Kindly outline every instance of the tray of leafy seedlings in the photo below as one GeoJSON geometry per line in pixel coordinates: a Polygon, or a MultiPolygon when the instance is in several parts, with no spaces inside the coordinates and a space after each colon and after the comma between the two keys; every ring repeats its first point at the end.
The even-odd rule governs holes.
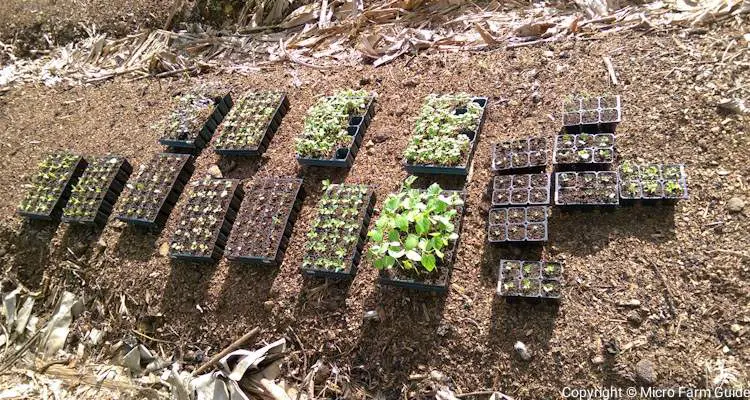
{"type": "Polygon", "coordinates": [[[18,209],[19,214],[29,219],[56,221],[60,219],[63,208],[70,198],[71,190],[88,164],[84,157],[64,151],[47,155],[38,165],[37,173],[33,177],[27,193],[21,202],[18,209]]]}
{"type": "Polygon", "coordinates": [[[538,170],[543,169],[547,166],[548,158],[547,140],[543,137],[530,137],[524,139],[508,141],[499,143],[493,145],[492,168],[494,172],[513,170],[538,170]]]}
{"type": "Polygon", "coordinates": [[[295,144],[297,161],[302,165],[311,166],[336,167],[350,168],[353,163],[362,141],[365,132],[374,113],[374,96],[364,90],[344,90],[336,93],[332,96],[321,98],[309,109],[305,118],[303,131],[297,139],[295,144]]]}
{"type": "Polygon", "coordinates": [[[568,172],[559,172],[555,174],[555,205],[570,206],[615,206],[619,204],[617,171],[588,171],[578,172],[570,171],[568,172]]]}
{"type": "Polygon", "coordinates": [[[326,180],[323,184],[323,194],[318,203],[318,214],[306,236],[305,254],[302,262],[301,271],[303,275],[341,280],[352,279],[356,274],[364,244],[368,227],[375,202],[375,195],[371,188],[365,185],[355,184],[332,184],[326,180]]]}
{"type": "Polygon", "coordinates": [[[489,243],[513,243],[546,242],[548,239],[548,208],[545,206],[531,206],[527,207],[491,208],[489,212],[487,235],[489,243]]]}
{"type": "Polygon", "coordinates": [[[289,108],[289,101],[284,93],[274,92],[250,92],[236,100],[233,107],[219,127],[213,143],[214,151],[219,154],[229,156],[257,156],[263,154],[267,148],[273,136],[278,129],[289,108]]]}
{"type": "Polygon", "coordinates": [[[90,159],[90,163],[72,190],[71,196],[63,211],[62,221],[70,223],[105,225],[112,210],[132,171],[132,167],[124,157],[113,155],[107,155],[90,159]]]}
{"type": "Polygon", "coordinates": [[[141,165],[135,177],[129,181],[115,211],[115,218],[130,224],[147,228],[158,229],[164,225],[193,171],[192,156],[187,154],[158,153],[147,164],[141,165]]]}
{"type": "Polygon", "coordinates": [[[550,202],[550,174],[546,173],[537,173],[535,174],[499,175],[494,177],[492,191],[492,207],[500,207],[514,205],[524,206],[525,205],[548,205],[550,202]]]}
{"type": "Polygon", "coordinates": [[[556,137],[555,145],[553,155],[553,163],[558,171],[565,169],[577,169],[590,170],[597,167],[606,168],[614,161],[615,151],[615,135],[610,133],[592,134],[587,133],[573,134],[565,133],[556,137]]]}
{"type": "Polygon", "coordinates": [[[621,103],[619,94],[614,96],[588,97],[577,97],[571,96],[563,101],[563,123],[564,129],[569,133],[590,132],[615,132],[616,125],[621,121],[621,103]]]}
{"type": "Polygon", "coordinates": [[[547,299],[559,300],[561,298],[563,265],[559,262],[543,261],[500,260],[500,264],[497,288],[497,294],[508,299],[516,298],[547,299]]]}
{"type": "Polygon", "coordinates": [[[207,178],[191,182],[191,190],[170,244],[169,251],[169,256],[174,259],[186,261],[205,262],[214,262],[220,259],[239,209],[242,202],[244,192],[239,180],[233,179],[220,179],[207,178]]]}
{"type": "Polygon", "coordinates": [[[657,164],[637,165],[627,161],[619,166],[619,192],[622,203],[630,203],[641,201],[646,204],[657,201],[672,202],[681,199],[688,199],[687,178],[683,164],[657,164]]]}
{"type": "Polygon", "coordinates": [[[443,293],[447,291],[460,233],[464,208],[464,192],[443,190],[436,182],[425,190],[411,188],[416,177],[410,175],[398,193],[390,194],[384,203],[380,215],[373,228],[368,234],[372,244],[369,250],[369,255],[380,274],[379,280],[380,284],[418,290],[443,293]]]}
{"type": "Polygon", "coordinates": [[[226,105],[223,97],[215,99],[205,95],[189,93],[178,96],[173,99],[174,105],[173,110],[166,119],[159,123],[156,127],[163,133],[159,140],[160,144],[176,148],[201,149],[210,141],[217,127],[225,117],[219,103],[226,105]]]}
{"type": "Polygon", "coordinates": [[[304,192],[301,179],[258,179],[244,186],[245,196],[234,224],[225,249],[225,257],[232,261],[261,265],[276,266],[280,264],[285,250],[289,242],[293,226],[300,209],[304,192]]]}
{"type": "Polygon", "coordinates": [[[441,95],[431,94],[426,97],[415,125],[414,132],[404,153],[404,163],[406,171],[412,174],[434,174],[467,175],[484,121],[486,106],[488,101],[486,97],[474,97],[464,93],[448,95],[441,95]]]}

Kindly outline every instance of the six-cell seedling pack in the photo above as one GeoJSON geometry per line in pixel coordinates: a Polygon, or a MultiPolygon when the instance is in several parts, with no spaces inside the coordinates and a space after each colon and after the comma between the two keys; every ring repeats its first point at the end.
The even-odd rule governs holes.
{"type": "Polygon", "coordinates": [[[547,166],[548,160],[548,154],[547,139],[543,137],[530,137],[522,139],[509,141],[496,144],[493,147],[492,170],[496,172],[502,172],[514,170],[516,172],[527,170],[538,170],[543,169],[547,166]]]}
{"type": "Polygon", "coordinates": [[[621,109],[620,96],[603,96],[601,97],[583,97],[566,99],[563,103],[563,125],[566,132],[570,133],[591,132],[589,133],[611,132],[615,132],[616,125],[621,121],[621,109]]]}
{"type": "Polygon", "coordinates": [[[430,95],[426,98],[415,126],[414,132],[404,154],[405,158],[405,170],[412,175],[429,174],[458,175],[467,175],[481,130],[484,123],[487,97],[474,97],[467,94],[457,94],[455,95],[430,95]]]}
{"type": "Polygon", "coordinates": [[[624,203],[640,201],[645,204],[661,201],[671,202],[681,199],[687,199],[688,195],[686,176],[683,165],[669,165],[661,164],[637,165],[626,162],[619,167],[619,194],[624,203]]]}
{"type": "Polygon", "coordinates": [[[158,153],[149,162],[141,166],[135,177],[128,183],[116,210],[115,217],[132,225],[155,229],[163,227],[182,190],[187,183],[193,171],[192,156],[186,154],[158,153]]]}
{"type": "Polygon", "coordinates": [[[334,184],[327,187],[318,203],[318,214],[306,236],[305,248],[306,252],[302,262],[301,270],[304,275],[336,279],[351,279],[355,276],[366,237],[367,230],[375,202],[375,193],[366,185],[334,184]]]}
{"type": "Polygon", "coordinates": [[[492,207],[539,205],[548,205],[550,202],[550,174],[546,173],[538,173],[535,174],[499,175],[494,177],[492,191],[492,207]]]}
{"type": "Polygon", "coordinates": [[[101,226],[105,225],[117,199],[124,187],[132,169],[128,161],[119,156],[109,155],[89,159],[90,163],[72,190],[72,194],[63,212],[62,221],[70,223],[93,224],[101,226]]]}
{"type": "Polygon", "coordinates": [[[245,186],[245,197],[233,226],[225,251],[226,258],[232,261],[261,265],[275,266],[280,264],[285,250],[289,242],[294,222],[300,209],[304,192],[301,179],[260,179],[252,182],[245,186]]]}
{"type": "Polygon", "coordinates": [[[493,208],[489,210],[489,218],[487,235],[489,243],[518,242],[546,242],[548,237],[548,229],[547,225],[548,215],[548,210],[546,206],[531,206],[527,207],[493,208]]]}
{"type": "Polygon", "coordinates": [[[300,165],[307,166],[313,166],[347,168],[351,167],[362,142],[366,130],[374,113],[374,97],[366,92],[362,91],[343,91],[329,97],[322,98],[312,107],[308,111],[304,125],[304,130],[296,142],[297,160],[300,165]]]}
{"type": "Polygon", "coordinates": [[[210,262],[218,261],[221,257],[229,235],[241,204],[244,193],[239,181],[234,179],[207,179],[191,182],[191,190],[171,241],[169,255],[175,259],[187,261],[210,262]]]}
{"type": "Polygon", "coordinates": [[[223,123],[219,126],[217,136],[213,143],[216,153],[228,156],[257,156],[264,153],[287,112],[289,108],[289,102],[285,94],[276,92],[262,92],[258,93],[250,92],[236,100],[233,107],[227,115],[223,123]]]}
{"type": "Polygon", "coordinates": [[[500,263],[499,273],[497,287],[497,295],[507,298],[527,298],[560,299],[562,286],[562,275],[563,269],[561,264],[557,262],[543,261],[532,261],[508,260],[502,259],[500,263]]]}

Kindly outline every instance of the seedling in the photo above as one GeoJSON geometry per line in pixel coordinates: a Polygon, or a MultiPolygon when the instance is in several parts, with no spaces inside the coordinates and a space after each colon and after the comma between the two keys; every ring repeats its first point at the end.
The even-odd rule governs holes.
{"type": "Polygon", "coordinates": [[[473,97],[464,93],[452,95],[440,95],[432,94],[426,97],[415,126],[413,135],[404,153],[407,171],[411,173],[445,173],[465,175],[472,156],[477,137],[482,126],[487,98],[473,97]]]}
{"type": "Polygon", "coordinates": [[[289,103],[284,93],[272,92],[249,92],[237,100],[218,129],[218,135],[214,142],[215,151],[219,154],[226,155],[259,155],[263,153],[280,124],[289,107],[289,103]]]}
{"type": "Polygon", "coordinates": [[[60,218],[63,208],[70,197],[71,189],[83,172],[87,165],[86,160],[79,156],[68,152],[61,152],[46,156],[38,165],[38,171],[33,178],[26,196],[21,202],[18,209],[19,214],[29,219],[56,220],[60,218]]]}
{"type": "Polygon", "coordinates": [[[72,190],[72,195],[63,212],[62,220],[66,222],[105,225],[109,215],[132,170],[130,164],[122,157],[110,155],[94,158],[72,190]]]}
{"type": "Polygon", "coordinates": [[[266,265],[279,265],[289,240],[294,221],[298,212],[303,194],[301,179],[258,179],[247,185],[243,189],[246,194],[234,224],[225,250],[226,258],[235,261],[266,265]]]}
{"type": "Polygon", "coordinates": [[[170,257],[187,261],[199,261],[210,262],[217,261],[221,256],[238,210],[242,201],[243,193],[238,180],[206,178],[202,180],[190,183],[192,187],[188,199],[170,243],[170,257]]]}
{"type": "Polygon", "coordinates": [[[383,283],[399,285],[398,281],[412,280],[423,283],[433,283],[431,290],[444,290],[452,264],[454,248],[458,238],[463,208],[462,195],[458,192],[444,191],[436,182],[424,191],[410,187],[417,177],[409,176],[398,193],[390,194],[384,203],[381,214],[372,230],[367,234],[372,243],[368,254],[376,268],[380,270],[383,283]]]}
{"type": "Polygon", "coordinates": [[[339,279],[350,279],[354,277],[364,242],[365,234],[374,202],[374,194],[368,186],[358,185],[331,184],[327,181],[323,181],[323,188],[324,192],[318,204],[318,214],[307,234],[306,250],[301,269],[304,274],[339,279]]]}

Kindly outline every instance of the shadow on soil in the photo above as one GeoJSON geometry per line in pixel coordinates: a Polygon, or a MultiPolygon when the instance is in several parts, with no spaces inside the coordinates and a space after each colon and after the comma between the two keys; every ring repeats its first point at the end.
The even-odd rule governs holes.
{"type": "Polygon", "coordinates": [[[123,228],[120,234],[114,249],[118,257],[128,260],[146,262],[153,257],[154,250],[156,247],[156,242],[159,236],[158,232],[146,230],[128,225],[123,228]]]}
{"type": "Polygon", "coordinates": [[[377,322],[368,320],[363,322],[359,336],[359,342],[355,348],[352,356],[354,365],[362,365],[366,373],[359,376],[360,382],[371,391],[382,391],[386,398],[397,398],[400,394],[404,383],[409,381],[409,375],[420,372],[422,366],[430,365],[430,360],[437,357],[436,340],[450,334],[451,327],[442,323],[443,313],[446,300],[446,295],[393,288],[379,285],[371,298],[365,301],[365,310],[377,310],[382,320],[377,322]]]}
{"type": "Polygon", "coordinates": [[[176,318],[183,318],[184,315],[197,314],[201,314],[196,305],[200,304],[206,293],[212,277],[216,269],[216,265],[208,263],[184,262],[182,261],[170,260],[170,274],[162,298],[162,309],[165,314],[170,313],[175,313],[181,316],[173,316],[176,318]]]}
{"type": "Polygon", "coordinates": [[[15,247],[14,269],[20,282],[29,289],[33,290],[39,288],[45,271],[48,265],[51,254],[49,244],[58,229],[59,222],[41,221],[24,219],[19,231],[17,235],[9,234],[8,242],[15,247]]]}
{"type": "Polygon", "coordinates": [[[583,256],[595,253],[608,245],[609,241],[622,236],[634,237],[644,241],[655,243],[663,243],[675,239],[674,207],[665,206],[621,207],[611,211],[567,211],[555,207],[549,221],[549,241],[554,243],[558,250],[566,251],[578,256],[583,256]]]}

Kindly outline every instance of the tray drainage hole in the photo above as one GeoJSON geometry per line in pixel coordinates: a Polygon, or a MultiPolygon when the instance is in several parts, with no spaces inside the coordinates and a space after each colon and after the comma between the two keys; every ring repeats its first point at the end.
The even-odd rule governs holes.
{"type": "Polygon", "coordinates": [[[481,106],[483,109],[486,105],[487,101],[487,99],[480,98],[476,98],[476,99],[471,100],[481,106]]]}
{"type": "Polygon", "coordinates": [[[363,121],[363,117],[359,116],[354,116],[356,117],[351,117],[350,120],[349,124],[359,126],[363,121]]]}
{"type": "Polygon", "coordinates": [[[463,107],[459,108],[456,108],[454,111],[455,115],[461,115],[466,113],[467,112],[467,108],[463,107]]]}
{"type": "Polygon", "coordinates": [[[475,137],[475,132],[471,130],[466,129],[461,132],[461,133],[465,135],[469,138],[469,140],[473,142],[475,137]]]}
{"type": "Polygon", "coordinates": [[[357,133],[359,128],[357,127],[359,126],[348,126],[347,129],[348,134],[351,136],[355,136],[357,133]]]}
{"type": "Polygon", "coordinates": [[[347,148],[339,148],[336,152],[336,159],[346,159],[349,153],[349,149],[347,148]]]}

